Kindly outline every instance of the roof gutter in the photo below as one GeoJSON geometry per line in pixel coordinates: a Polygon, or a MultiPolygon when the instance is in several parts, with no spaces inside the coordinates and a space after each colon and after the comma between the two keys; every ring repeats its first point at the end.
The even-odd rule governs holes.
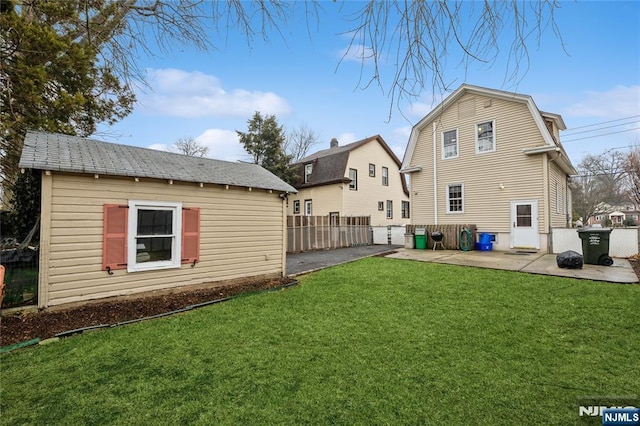
{"type": "Polygon", "coordinates": [[[554,152],[560,152],[560,148],[556,146],[544,146],[542,147],[530,148],[526,148],[523,150],[524,154],[529,155],[539,154],[544,153],[556,151],[554,152]]]}
{"type": "Polygon", "coordinates": [[[558,160],[558,164],[562,171],[569,175],[575,175],[576,173],[575,169],[571,165],[570,161],[563,153],[561,148],[556,146],[543,146],[545,147],[527,148],[523,149],[524,155],[549,154],[555,153],[552,160],[558,160]]]}
{"type": "Polygon", "coordinates": [[[422,167],[420,166],[414,166],[412,167],[404,168],[400,170],[400,173],[412,173],[422,171],[422,167]]]}

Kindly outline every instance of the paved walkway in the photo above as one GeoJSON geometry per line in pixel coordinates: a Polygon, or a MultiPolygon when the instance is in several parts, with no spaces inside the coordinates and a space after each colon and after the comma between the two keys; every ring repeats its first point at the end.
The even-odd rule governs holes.
{"type": "Polygon", "coordinates": [[[328,250],[287,255],[287,272],[291,275],[297,275],[370,256],[386,253],[384,257],[439,263],[517,271],[547,275],[568,277],[620,283],[638,283],[638,278],[627,259],[615,258],[612,266],[591,265],[585,264],[582,269],[567,269],[558,267],[555,254],[532,253],[524,252],[480,251],[430,250],[406,249],[402,246],[375,245],[332,250],[328,250]]]}
{"type": "Polygon", "coordinates": [[[354,247],[329,250],[321,250],[308,252],[287,254],[287,274],[292,275],[298,275],[363,258],[392,252],[404,247],[397,245],[372,245],[368,246],[358,246],[354,247]]]}

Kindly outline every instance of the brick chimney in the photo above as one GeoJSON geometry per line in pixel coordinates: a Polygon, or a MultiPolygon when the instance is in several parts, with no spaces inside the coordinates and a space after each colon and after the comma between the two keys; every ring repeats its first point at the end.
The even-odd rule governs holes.
{"type": "Polygon", "coordinates": [[[338,147],[338,140],[336,138],[332,138],[330,142],[330,148],[334,148],[338,147]]]}

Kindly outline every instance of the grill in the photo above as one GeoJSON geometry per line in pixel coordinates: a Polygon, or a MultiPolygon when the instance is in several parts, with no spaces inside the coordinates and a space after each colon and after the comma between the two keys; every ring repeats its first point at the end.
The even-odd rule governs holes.
{"type": "Polygon", "coordinates": [[[435,231],[431,233],[431,237],[433,242],[433,249],[434,251],[439,244],[444,251],[444,246],[442,242],[444,236],[442,232],[438,231],[435,231]]]}

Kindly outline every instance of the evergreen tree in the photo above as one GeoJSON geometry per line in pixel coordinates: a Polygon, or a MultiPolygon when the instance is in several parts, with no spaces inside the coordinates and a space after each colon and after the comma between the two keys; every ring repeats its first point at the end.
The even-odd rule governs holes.
{"type": "Polygon", "coordinates": [[[242,144],[246,152],[252,156],[253,163],[258,164],[288,183],[293,184],[297,179],[297,174],[295,170],[290,167],[291,157],[284,152],[285,133],[283,127],[278,124],[275,115],[268,115],[264,117],[259,112],[255,112],[254,116],[248,120],[248,132],[236,131],[242,144]]]}
{"type": "Polygon", "coordinates": [[[0,25],[3,29],[0,39],[0,79],[3,85],[0,95],[0,152],[2,156],[2,167],[0,174],[2,178],[3,201],[6,205],[12,197],[13,187],[19,173],[18,164],[26,131],[30,129],[83,136],[87,136],[95,132],[98,122],[115,122],[130,113],[135,99],[132,90],[115,76],[110,68],[101,63],[99,55],[103,43],[89,37],[79,37],[77,32],[82,8],[81,2],[44,0],[29,2],[2,0],[0,25]]]}

